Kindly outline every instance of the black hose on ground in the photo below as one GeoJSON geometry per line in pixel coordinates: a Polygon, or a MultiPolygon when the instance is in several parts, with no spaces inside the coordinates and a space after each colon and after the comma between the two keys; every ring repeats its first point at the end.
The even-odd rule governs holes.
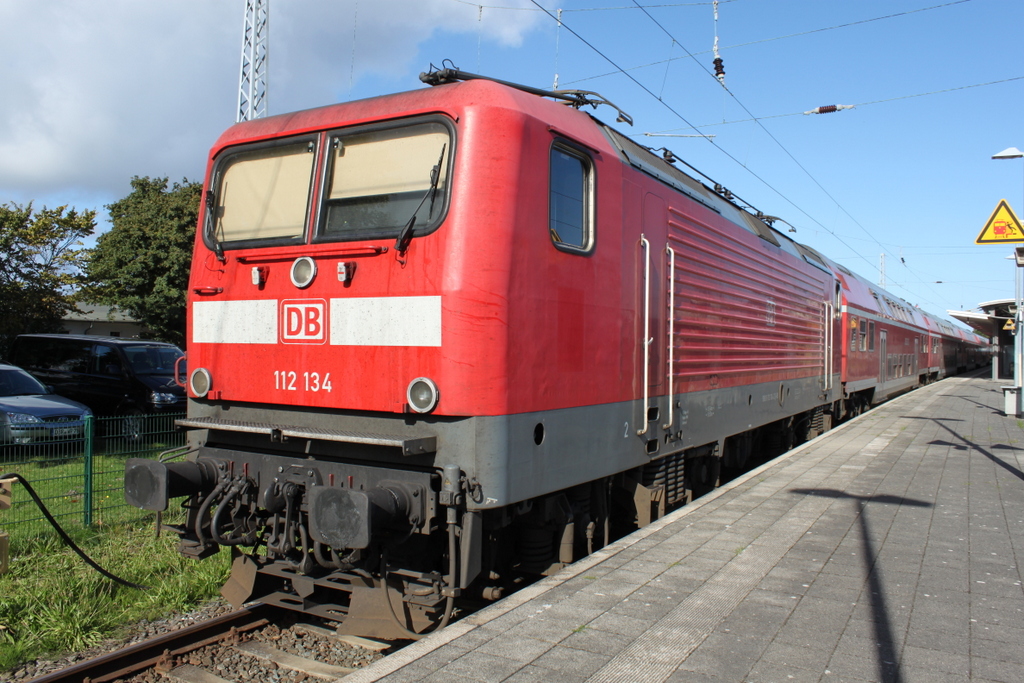
{"type": "Polygon", "coordinates": [[[0,474],[0,481],[8,479],[15,479],[24,487],[36,504],[46,519],[57,532],[66,545],[70,547],[86,563],[105,577],[124,586],[141,590],[149,590],[148,586],[134,583],[115,575],[101,567],[84,552],[70,537],[59,524],[46,507],[37,493],[25,478],[16,473],[0,474]]]}

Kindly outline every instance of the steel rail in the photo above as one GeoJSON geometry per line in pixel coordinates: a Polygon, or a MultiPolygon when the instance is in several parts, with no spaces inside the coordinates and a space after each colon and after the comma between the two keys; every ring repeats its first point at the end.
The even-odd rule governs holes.
{"type": "Polygon", "coordinates": [[[269,624],[272,616],[281,612],[280,608],[261,604],[257,604],[159,636],[33,679],[29,683],[80,683],[86,680],[92,683],[100,683],[125,677],[151,667],[168,667],[172,665],[173,658],[228,638],[235,634],[253,630],[269,624]]]}

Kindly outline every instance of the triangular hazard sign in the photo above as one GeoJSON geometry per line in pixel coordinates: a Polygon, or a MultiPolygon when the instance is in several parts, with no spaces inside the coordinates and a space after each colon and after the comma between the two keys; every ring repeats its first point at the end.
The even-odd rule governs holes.
{"type": "Polygon", "coordinates": [[[976,244],[1010,243],[1017,242],[1024,242],[1024,229],[1006,200],[1002,198],[975,241],[976,244]]]}

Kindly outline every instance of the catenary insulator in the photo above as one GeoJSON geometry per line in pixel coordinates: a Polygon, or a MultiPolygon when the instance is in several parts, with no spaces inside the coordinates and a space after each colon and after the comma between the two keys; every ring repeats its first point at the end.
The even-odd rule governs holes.
{"type": "Polygon", "coordinates": [[[855,105],[847,105],[839,104],[837,105],[830,105],[820,106],[811,110],[803,112],[805,115],[816,114],[821,114],[832,113],[841,110],[855,108],[855,105]]]}
{"type": "Polygon", "coordinates": [[[724,84],[724,78],[725,74],[724,65],[723,59],[717,56],[713,61],[716,78],[724,84]]]}

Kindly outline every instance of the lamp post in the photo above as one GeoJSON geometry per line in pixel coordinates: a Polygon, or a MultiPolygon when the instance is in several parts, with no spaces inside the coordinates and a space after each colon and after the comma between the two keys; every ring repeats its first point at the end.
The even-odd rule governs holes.
{"type": "MultiPolygon", "coordinates": [[[[1024,373],[1022,367],[1024,362],[1021,325],[1024,318],[1022,314],[1022,301],[1021,270],[1024,265],[1024,247],[1016,247],[1014,256],[1016,264],[1015,273],[1015,302],[1014,325],[1014,385],[1011,398],[1010,392],[1006,392],[1004,387],[1004,412],[1008,415],[1012,414],[1016,417],[1021,417],[1021,395],[1024,388],[1024,373]]],[[[1010,147],[992,156],[992,159],[1015,159],[1024,158],[1024,152],[1015,147],[1010,147]]]]}

